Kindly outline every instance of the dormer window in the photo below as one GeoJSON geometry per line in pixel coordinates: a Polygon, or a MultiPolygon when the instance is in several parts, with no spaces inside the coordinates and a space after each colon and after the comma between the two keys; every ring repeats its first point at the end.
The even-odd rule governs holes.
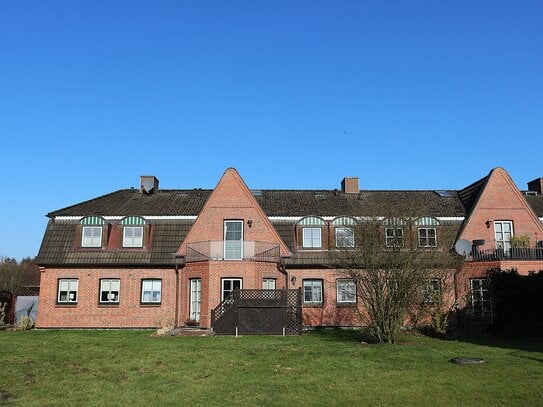
{"type": "Polygon", "coordinates": [[[385,228],[385,246],[389,248],[399,248],[404,246],[404,227],[406,223],[404,219],[398,218],[389,218],[384,220],[385,228]]]}
{"type": "Polygon", "coordinates": [[[80,222],[82,226],[81,239],[81,247],[86,248],[102,248],[102,238],[103,226],[105,222],[103,218],[94,216],[90,216],[83,218],[80,222]]]}
{"type": "Polygon", "coordinates": [[[123,226],[123,248],[143,248],[143,242],[144,228],[145,220],[140,217],[126,217],[120,222],[123,226]]]}
{"type": "Polygon", "coordinates": [[[415,223],[417,227],[418,247],[437,247],[437,230],[436,226],[438,226],[440,222],[436,219],[431,217],[422,217],[417,219],[415,223]]]}
{"type": "Polygon", "coordinates": [[[304,249],[309,248],[309,249],[316,248],[322,248],[322,227],[326,224],[321,218],[315,217],[309,217],[302,219],[298,224],[301,225],[302,237],[302,246],[304,249]]]}
{"type": "Polygon", "coordinates": [[[341,217],[334,219],[332,225],[335,229],[335,244],[337,248],[354,248],[355,246],[354,225],[355,227],[356,223],[355,219],[348,217],[341,217]]]}

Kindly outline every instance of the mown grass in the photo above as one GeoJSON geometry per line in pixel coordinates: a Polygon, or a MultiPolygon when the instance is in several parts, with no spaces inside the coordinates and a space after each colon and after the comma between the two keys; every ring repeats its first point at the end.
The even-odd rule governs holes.
{"type": "Polygon", "coordinates": [[[161,405],[211,406],[224,405],[257,406],[309,405],[315,406],[368,405],[542,405],[543,373],[543,342],[541,338],[476,344],[457,341],[447,341],[407,335],[399,345],[364,344],[362,334],[357,331],[324,330],[293,337],[248,336],[240,337],[151,337],[151,331],[52,331],[0,332],[0,403],[35,406],[78,405],[113,406],[122,405],[161,405]],[[481,357],[488,361],[483,365],[454,365],[448,361],[456,356],[481,357]]]}

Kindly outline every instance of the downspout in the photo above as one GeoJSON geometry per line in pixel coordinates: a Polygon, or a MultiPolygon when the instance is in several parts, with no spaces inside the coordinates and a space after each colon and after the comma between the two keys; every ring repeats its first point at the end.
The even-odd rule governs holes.
{"type": "Polygon", "coordinates": [[[290,288],[288,286],[289,281],[288,280],[288,274],[285,268],[284,261],[284,260],[282,257],[280,261],[276,263],[277,269],[280,272],[285,275],[285,287],[286,289],[290,288]]]}
{"type": "Polygon", "coordinates": [[[179,290],[180,292],[179,282],[180,278],[179,277],[180,272],[179,271],[179,266],[184,267],[185,265],[184,257],[176,254],[175,259],[175,269],[176,279],[175,306],[174,327],[178,329],[179,317],[179,290]]]}

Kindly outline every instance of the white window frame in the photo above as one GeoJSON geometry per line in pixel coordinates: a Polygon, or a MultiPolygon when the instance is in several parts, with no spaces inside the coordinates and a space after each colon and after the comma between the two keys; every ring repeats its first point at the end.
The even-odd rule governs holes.
{"type": "Polygon", "coordinates": [[[419,227],[418,230],[418,246],[421,247],[437,247],[437,229],[434,227],[419,227]],[[433,231],[433,236],[429,236],[429,231],[433,231]],[[433,239],[433,243],[432,244],[431,239],[433,239]]]}
{"type": "Polygon", "coordinates": [[[404,231],[403,227],[385,227],[385,246],[390,248],[397,247],[404,247],[404,231]],[[389,235],[389,231],[393,232],[389,235]]]}
{"type": "Polygon", "coordinates": [[[303,289],[303,300],[304,304],[311,305],[322,305],[324,297],[323,288],[323,279],[304,279],[302,283],[303,289]],[[311,298],[307,300],[307,293],[311,298]]]}
{"type": "Polygon", "coordinates": [[[490,282],[488,278],[470,278],[470,304],[472,313],[481,317],[484,319],[492,319],[492,308],[491,293],[489,287],[490,282]]]}
{"type": "Polygon", "coordinates": [[[106,278],[104,279],[100,279],[99,302],[103,304],[118,304],[120,297],[120,279],[116,278],[106,278]],[[105,293],[107,294],[105,299],[103,298],[105,293]]]}
{"type": "Polygon", "coordinates": [[[438,303],[441,299],[442,294],[441,279],[437,278],[429,278],[424,286],[422,287],[421,292],[422,302],[425,304],[431,304],[438,303]]]}
{"type": "Polygon", "coordinates": [[[239,289],[243,289],[243,279],[241,278],[222,278],[221,281],[221,301],[222,301],[226,298],[225,293],[231,294],[236,288],[234,288],[234,282],[239,282],[239,289]],[[232,283],[231,287],[233,288],[226,290],[225,289],[225,282],[228,282],[232,283]]]}
{"type": "Polygon", "coordinates": [[[509,220],[498,220],[494,222],[494,232],[496,248],[501,249],[508,253],[512,246],[511,243],[511,238],[514,236],[513,221],[509,220]],[[509,231],[504,231],[504,226],[509,226],[509,231]]]}
{"type": "Polygon", "coordinates": [[[355,246],[354,227],[336,227],[335,229],[336,247],[341,248],[354,248],[355,246]],[[340,236],[340,234],[344,233],[348,231],[347,236],[340,236]]]}
{"type": "Polygon", "coordinates": [[[123,247],[128,248],[143,248],[143,243],[144,227],[142,226],[123,226],[123,247]],[[139,232],[139,237],[133,234],[137,231],[139,232]]]}
{"type": "Polygon", "coordinates": [[[262,288],[265,290],[275,290],[276,288],[276,279],[274,278],[263,278],[262,283],[263,284],[262,288]]]}
{"type": "Polygon", "coordinates": [[[141,280],[141,304],[161,304],[162,294],[162,279],[145,278],[141,280]]]}
{"type": "Polygon", "coordinates": [[[338,304],[352,304],[356,303],[356,285],[353,279],[336,279],[336,300],[338,304]]]}
{"type": "Polygon", "coordinates": [[[102,248],[102,238],[103,226],[83,226],[81,236],[81,247],[86,248],[102,248]],[[86,237],[86,231],[89,231],[91,235],[86,237]],[[98,236],[96,236],[95,232],[98,232],[98,236]]]}
{"type": "Polygon", "coordinates": [[[190,320],[198,322],[200,321],[201,303],[201,278],[190,279],[190,311],[189,309],[190,315],[190,320]]]}
{"type": "Polygon", "coordinates": [[[322,248],[322,227],[302,227],[302,248],[322,248]]]}
{"type": "Polygon", "coordinates": [[[224,260],[243,260],[243,245],[244,233],[243,220],[224,220],[224,260]],[[233,232],[228,231],[228,224],[240,224],[240,230],[231,231],[233,232]],[[230,233],[239,234],[239,240],[237,235],[234,239],[230,238],[230,233]]]}
{"type": "Polygon", "coordinates": [[[76,304],[78,300],[78,279],[74,278],[62,278],[58,280],[57,299],[57,303],[62,304],[76,304]],[[66,293],[65,296],[61,297],[61,293],[66,293]]]}

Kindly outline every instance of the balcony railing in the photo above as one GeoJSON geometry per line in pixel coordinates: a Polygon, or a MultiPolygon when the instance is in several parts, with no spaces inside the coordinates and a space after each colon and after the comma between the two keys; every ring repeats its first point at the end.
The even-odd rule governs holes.
{"type": "Polygon", "coordinates": [[[501,249],[473,250],[473,260],[478,261],[508,260],[543,260],[543,248],[519,248],[501,249]]]}
{"type": "Polygon", "coordinates": [[[280,262],[280,249],[278,244],[266,242],[250,241],[204,241],[202,242],[196,242],[187,244],[187,251],[185,261],[190,262],[215,260],[219,261],[226,260],[246,260],[266,262],[280,262]]]}

